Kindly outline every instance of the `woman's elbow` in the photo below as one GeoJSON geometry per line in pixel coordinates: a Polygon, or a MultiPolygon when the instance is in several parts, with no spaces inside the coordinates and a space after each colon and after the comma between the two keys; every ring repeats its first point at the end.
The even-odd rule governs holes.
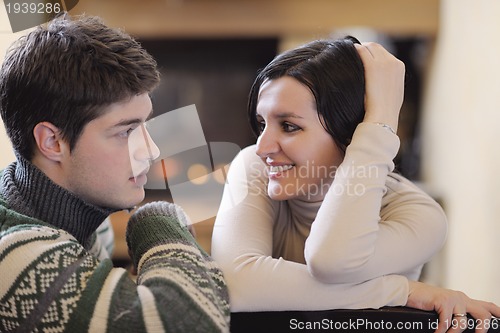
{"type": "Polygon", "coordinates": [[[305,258],[308,271],[310,275],[320,282],[329,284],[344,283],[352,282],[353,276],[352,276],[358,269],[357,265],[354,265],[351,260],[346,260],[345,256],[342,257],[337,255],[318,253],[306,253],[305,258]]]}
{"type": "Polygon", "coordinates": [[[446,241],[448,233],[448,220],[446,215],[443,209],[437,202],[433,202],[433,205],[426,210],[426,215],[422,214],[421,218],[425,218],[427,231],[429,240],[433,240],[432,243],[436,247],[435,251],[441,249],[444,245],[446,241]]]}
{"type": "Polygon", "coordinates": [[[441,249],[444,245],[446,241],[448,233],[448,220],[446,215],[444,211],[441,207],[442,206],[438,206],[437,208],[436,206],[436,211],[434,220],[436,221],[434,229],[435,229],[435,233],[434,234],[437,239],[436,240],[436,244],[438,244],[438,248],[437,250],[441,249]]]}

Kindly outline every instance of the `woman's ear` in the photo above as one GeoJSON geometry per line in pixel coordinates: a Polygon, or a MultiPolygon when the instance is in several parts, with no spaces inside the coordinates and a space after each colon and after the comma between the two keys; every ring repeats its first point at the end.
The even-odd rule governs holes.
{"type": "Polygon", "coordinates": [[[66,142],[62,138],[61,133],[58,127],[49,122],[39,122],[34,128],[33,133],[37,148],[40,153],[48,159],[57,162],[61,161],[63,157],[67,152],[69,148],[66,142]]]}

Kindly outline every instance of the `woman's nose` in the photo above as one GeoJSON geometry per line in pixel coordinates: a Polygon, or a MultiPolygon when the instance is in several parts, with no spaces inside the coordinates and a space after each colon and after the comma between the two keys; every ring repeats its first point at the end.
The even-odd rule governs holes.
{"type": "Polygon", "coordinates": [[[256,148],[256,152],[259,157],[264,158],[272,155],[280,151],[280,147],[276,135],[272,131],[272,130],[266,127],[261,133],[257,139],[256,148]]]}

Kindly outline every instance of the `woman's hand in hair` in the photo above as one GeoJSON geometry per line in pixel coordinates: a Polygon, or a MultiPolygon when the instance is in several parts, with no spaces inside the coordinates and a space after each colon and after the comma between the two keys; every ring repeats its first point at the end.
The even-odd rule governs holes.
{"type": "Polygon", "coordinates": [[[463,332],[471,322],[477,324],[475,332],[487,332],[488,324],[491,324],[492,316],[496,317],[500,317],[500,307],[493,303],[472,299],[462,292],[432,286],[419,282],[409,281],[409,294],[406,306],[428,311],[436,311],[439,316],[439,320],[437,328],[435,332],[439,333],[450,332],[463,332]]]}
{"type": "Polygon", "coordinates": [[[402,105],[404,93],[404,85],[405,67],[404,63],[395,57],[379,44],[375,43],[364,43],[361,45],[355,44],[364,66],[365,74],[365,85],[366,89],[365,96],[365,112],[364,122],[381,123],[385,124],[397,131],[399,113],[402,105]]]}

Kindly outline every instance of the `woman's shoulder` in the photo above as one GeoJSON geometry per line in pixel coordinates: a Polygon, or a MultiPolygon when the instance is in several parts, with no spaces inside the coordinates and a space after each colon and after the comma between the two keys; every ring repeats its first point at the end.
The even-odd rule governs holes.
{"type": "Polygon", "coordinates": [[[420,208],[422,204],[428,206],[432,206],[441,210],[442,210],[441,204],[439,202],[439,197],[433,193],[422,183],[418,182],[414,182],[397,173],[391,173],[387,176],[386,185],[387,191],[383,198],[382,207],[383,208],[387,206],[394,206],[400,204],[408,204],[409,202],[418,203],[420,208]]]}
{"type": "Polygon", "coordinates": [[[386,185],[388,192],[388,194],[392,192],[401,194],[406,192],[410,192],[420,193],[424,195],[429,196],[429,195],[424,184],[419,182],[413,181],[400,174],[396,172],[392,172],[387,175],[386,185]]]}
{"type": "Polygon", "coordinates": [[[262,176],[265,169],[266,165],[256,153],[256,144],[249,146],[242,149],[235,158],[231,164],[231,166],[235,165],[239,168],[243,168],[247,171],[245,173],[248,175],[252,174],[254,177],[258,175],[262,176]]]}
{"type": "Polygon", "coordinates": [[[261,161],[261,160],[258,155],[257,156],[256,149],[257,149],[256,144],[254,144],[243,148],[237,156],[236,158],[243,158],[247,160],[250,160],[261,161]]]}

